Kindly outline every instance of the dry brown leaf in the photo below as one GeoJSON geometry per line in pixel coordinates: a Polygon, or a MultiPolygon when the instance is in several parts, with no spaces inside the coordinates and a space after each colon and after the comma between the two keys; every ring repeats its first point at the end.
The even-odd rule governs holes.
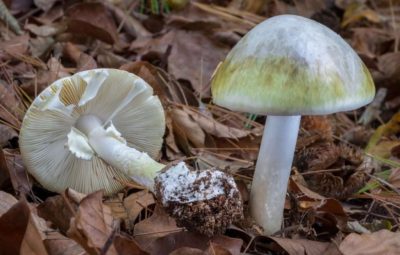
{"type": "Polygon", "coordinates": [[[38,36],[45,37],[55,36],[56,35],[61,33],[65,31],[66,27],[64,24],[60,23],[54,23],[52,24],[39,26],[34,24],[28,24],[24,26],[25,29],[38,36]]]}
{"type": "Polygon", "coordinates": [[[287,13],[295,14],[307,17],[310,17],[316,13],[326,8],[329,2],[329,1],[310,0],[294,1],[287,3],[287,1],[275,1],[277,0],[273,1],[275,6],[275,15],[280,14],[289,14],[287,13]]]}
{"type": "MultiPolygon", "coordinates": [[[[183,110],[176,108],[174,108],[170,110],[170,115],[172,119],[174,122],[174,131],[177,131],[175,127],[179,127],[184,136],[191,142],[194,147],[204,147],[205,139],[205,134],[201,127],[200,127],[198,122],[195,121],[188,113],[183,110]]],[[[175,133],[176,136],[179,135],[175,133]]]]}
{"type": "Polygon", "coordinates": [[[43,241],[46,248],[46,249],[50,255],[85,255],[86,253],[82,247],[77,243],[73,240],[66,237],[56,231],[50,231],[46,233],[46,239],[43,241]]]}
{"type": "Polygon", "coordinates": [[[31,255],[47,255],[47,252],[43,243],[41,234],[37,219],[35,219],[26,201],[22,200],[13,206],[5,213],[0,218],[0,244],[2,255],[28,254],[31,255]]]}
{"type": "Polygon", "coordinates": [[[51,197],[48,198],[42,203],[38,206],[38,215],[43,218],[49,221],[53,224],[53,228],[58,229],[65,234],[69,228],[71,219],[79,206],[69,199],[65,191],[64,194],[51,197]]]}
{"type": "Polygon", "coordinates": [[[111,44],[115,43],[118,39],[117,32],[117,28],[113,19],[109,12],[101,2],[90,2],[86,3],[79,3],[74,5],[68,9],[66,13],[68,26],[67,32],[68,31],[73,33],[82,34],[86,36],[90,36],[103,41],[107,43],[111,44]]]}
{"type": "Polygon", "coordinates": [[[18,200],[10,194],[2,191],[0,189],[0,217],[5,213],[13,206],[17,203],[18,203],[18,200]]]}
{"type": "Polygon", "coordinates": [[[153,196],[150,192],[146,190],[143,190],[132,194],[125,198],[123,202],[124,206],[125,207],[128,214],[128,218],[132,221],[134,221],[139,215],[141,211],[145,209],[149,206],[155,203],[154,197],[153,196]]]}
{"type": "Polygon", "coordinates": [[[149,39],[144,42],[134,41],[131,46],[131,49],[137,49],[140,55],[142,56],[150,52],[155,52],[162,56],[168,57],[168,72],[174,76],[177,80],[185,80],[190,82],[194,91],[203,97],[209,97],[210,93],[207,85],[212,74],[220,61],[224,59],[230,48],[216,43],[201,32],[195,31],[172,30],[161,37],[154,39],[149,39]]]}
{"type": "Polygon", "coordinates": [[[183,230],[177,227],[174,219],[168,216],[161,206],[156,205],[154,212],[152,216],[136,224],[134,230],[134,236],[136,241],[146,250],[150,249],[154,240],[158,238],[166,235],[172,232],[181,231],[183,230]]]}
{"type": "MultiPolygon", "coordinates": [[[[105,246],[113,231],[113,218],[110,208],[102,203],[102,192],[98,191],[88,195],[81,202],[75,217],[71,221],[70,227],[67,233],[68,236],[80,244],[88,252],[92,254],[98,254],[105,246]]],[[[107,254],[117,254],[115,248],[112,244],[108,250],[107,254]]]]}
{"type": "Polygon", "coordinates": [[[168,254],[171,255],[207,255],[203,250],[195,248],[186,247],[182,247],[175,250],[168,254]]]}
{"type": "MultiPolygon", "coordinates": [[[[388,86],[392,85],[397,84],[400,82],[400,52],[392,52],[379,56],[378,61],[378,66],[379,70],[383,73],[384,77],[388,80],[385,85],[388,86]]],[[[396,91],[396,95],[400,95],[398,93],[398,88],[396,91]]],[[[393,94],[393,91],[388,92],[393,94]]],[[[395,95],[389,95],[392,97],[395,95]]]]}
{"type": "Polygon", "coordinates": [[[126,237],[125,236],[117,235],[114,240],[114,245],[118,253],[118,255],[148,255],[149,253],[141,249],[137,243],[133,240],[126,237]]]}
{"type": "Polygon", "coordinates": [[[123,8],[121,8],[112,4],[106,4],[108,8],[112,11],[118,23],[121,24],[122,22],[124,31],[134,38],[148,37],[151,36],[151,33],[147,31],[141,23],[135,18],[126,11],[128,10],[123,10],[123,8]]]}
{"type": "MultiPolygon", "coordinates": [[[[147,207],[155,203],[154,197],[150,192],[146,190],[142,190],[131,194],[125,198],[122,197],[123,194],[119,194],[116,196],[107,199],[104,203],[110,207],[112,211],[114,218],[122,220],[125,222],[125,226],[131,231],[133,224],[138,217],[142,211],[146,211],[148,209],[147,207]]],[[[150,213],[150,210],[147,211],[150,213]]]]}
{"type": "Polygon", "coordinates": [[[47,65],[47,70],[40,70],[31,82],[22,85],[21,88],[23,88],[25,92],[33,98],[38,95],[34,93],[39,93],[46,88],[55,81],[59,79],[70,75],[69,70],[64,67],[56,58],[53,57],[48,60],[47,65]]]}
{"type": "Polygon", "coordinates": [[[196,162],[198,163],[200,169],[206,169],[214,167],[221,170],[226,169],[230,173],[236,173],[240,169],[244,169],[249,168],[254,166],[254,161],[243,160],[239,159],[235,160],[232,158],[223,154],[219,154],[215,155],[214,153],[212,154],[204,150],[200,149],[193,149],[197,158],[196,162]]]}
{"type": "Polygon", "coordinates": [[[347,236],[340,245],[339,248],[343,255],[375,255],[380,254],[391,255],[395,255],[399,254],[400,248],[400,232],[393,232],[386,230],[381,230],[370,234],[363,234],[361,235],[353,233],[347,236]]]}
{"type": "Polygon", "coordinates": [[[378,56],[386,52],[392,39],[392,35],[389,33],[381,29],[369,27],[365,28],[361,27],[352,29],[353,35],[350,42],[352,46],[356,51],[358,53],[371,59],[373,59],[378,56]]]}
{"type": "MultiPolygon", "coordinates": [[[[183,247],[192,248],[198,249],[204,251],[203,255],[214,254],[220,254],[218,255],[227,254],[237,255],[241,254],[240,251],[243,241],[240,239],[232,238],[225,236],[216,236],[210,239],[202,235],[189,232],[180,232],[167,235],[163,237],[158,238],[149,249],[150,254],[159,255],[166,255],[173,251],[183,247]],[[212,252],[215,247],[214,253],[212,252]],[[227,250],[230,253],[226,253],[227,250]]],[[[197,252],[196,250],[192,250],[190,251],[197,252]]]]}
{"type": "Polygon", "coordinates": [[[274,237],[258,236],[254,239],[256,250],[260,249],[262,247],[263,247],[262,251],[268,251],[279,254],[282,252],[285,252],[290,255],[316,255],[327,254],[333,250],[337,251],[334,253],[329,253],[332,254],[338,255],[340,254],[336,249],[336,247],[332,247],[331,243],[326,242],[322,242],[312,241],[304,239],[290,239],[274,237]],[[264,250],[266,246],[267,250],[264,250]],[[260,248],[256,247],[259,246],[260,248]]]}
{"type": "Polygon", "coordinates": [[[27,35],[20,35],[22,36],[17,36],[12,38],[9,40],[0,41],[0,59],[4,61],[11,58],[11,55],[8,54],[17,55],[23,55],[27,53],[29,44],[29,36],[27,35]]]}
{"type": "Polygon", "coordinates": [[[352,23],[354,23],[363,19],[365,19],[371,22],[376,23],[380,23],[381,19],[378,13],[371,9],[366,6],[365,3],[355,1],[348,5],[347,4],[343,18],[341,24],[342,27],[345,27],[352,23]]]}
{"type": "Polygon", "coordinates": [[[49,53],[53,46],[55,42],[55,40],[51,37],[39,37],[35,38],[31,38],[29,48],[32,56],[35,57],[39,58],[46,55],[49,53]]]}
{"type": "Polygon", "coordinates": [[[300,193],[304,196],[306,196],[301,199],[305,199],[309,201],[320,201],[326,199],[324,196],[322,196],[315,192],[309,189],[301,183],[299,181],[295,181],[295,178],[293,177],[292,176],[289,183],[289,187],[291,192],[300,193]]]}
{"type": "Polygon", "coordinates": [[[32,183],[28,180],[28,174],[25,168],[20,154],[16,154],[16,151],[15,151],[5,149],[0,151],[0,161],[5,162],[7,164],[1,163],[0,165],[3,169],[2,168],[2,172],[7,172],[10,179],[13,187],[16,194],[22,196],[29,193],[31,190],[32,183]]]}
{"type": "Polygon", "coordinates": [[[8,145],[9,145],[10,140],[14,139],[14,138],[18,137],[18,133],[12,128],[8,126],[1,124],[0,125],[0,147],[2,148],[7,146],[8,145]]]}
{"type": "Polygon", "coordinates": [[[394,168],[396,169],[392,169],[388,179],[388,183],[389,183],[394,186],[392,187],[400,188],[400,168],[394,168]]]}
{"type": "Polygon", "coordinates": [[[20,126],[21,120],[23,116],[24,109],[24,105],[22,103],[20,98],[16,92],[12,84],[7,84],[1,81],[0,84],[0,118],[14,127],[19,128],[20,126]]]}
{"type": "Polygon", "coordinates": [[[219,122],[213,118],[192,109],[188,107],[184,107],[183,110],[191,116],[194,121],[199,124],[199,125],[205,132],[218,137],[229,138],[233,138],[235,139],[245,137],[252,133],[250,130],[234,128],[235,127],[230,127],[219,122]]]}
{"type": "Polygon", "coordinates": [[[38,7],[42,10],[46,12],[49,11],[58,0],[36,0],[32,1],[34,2],[37,7],[38,7]]]}
{"type": "Polygon", "coordinates": [[[110,68],[117,68],[121,66],[122,65],[129,63],[129,60],[125,59],[123,56],[115,54],[109,49],[100,49],[98,54],[97,57],[97,61],[100,66],[102,66],[110,68]]]}

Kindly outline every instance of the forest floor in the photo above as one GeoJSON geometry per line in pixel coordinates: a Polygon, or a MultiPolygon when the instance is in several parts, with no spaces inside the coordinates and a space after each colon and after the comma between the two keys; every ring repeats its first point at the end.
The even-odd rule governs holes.
{"type": "Polygon", "coordinates": [[[400,254],[400,112],[400,1],[314,0],[293,1],[275,0],[209,0],[184,2],[181,7],[155,0],[60,1],[22,0],[5,0],[10,16],[6,18],[7,9],[1,8],[0,43],[0,144],[3,148],[0,152],[0,254],[219,254],[309,254],[400,254]],[[244,219],[230,226],[223,235],[208,237],[188,231],[180,227],[156,205],[156,199],[149,191],[128,183],[122,191],[110,198],[99,192],[86,195],[70,189],[59,195],[49,191],[29,175],[20,155],[18,137],[24,114],[35,97],[55,80],[82,71],[102,67],[126,70],[140,76],[152,86],[165,110],[166,130],[159,160],[164,163],[182,160],[200,169],[215,167],[233,174],[244,203],[244,219]],[[378,93],[372,104],[357,110],[324,116],[303,116],[286,199],[284,221],[281,231],[271,236],[264,235],[261,227],[254,223],[248,211],[251,183],[266,117],[230,111],[212,103],[210,80],[215,69],[235,44],[253,27],[265,19],[280,14],[296,14],[313,19],[327,26],[342,36],[360,56],[371,73],[378,93]]]}

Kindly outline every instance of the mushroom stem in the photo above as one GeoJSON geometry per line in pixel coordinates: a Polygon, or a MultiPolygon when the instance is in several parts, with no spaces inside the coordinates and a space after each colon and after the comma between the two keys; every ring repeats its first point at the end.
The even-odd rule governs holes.
{"type": "Polygon", "coordinates": [[[300,123],[301,116],[268,116],[266,122],[253,180],[250,198],[251,213],[258,224],[262,226],[266,234],[272,234],[280,230],[282,223],[284,206],[288,181],[290,174],[300,123]]]}
{"type": "Polygon", "coordinates": [[[150,157],[147,153],[139,151],[128,146],[121,138],[109,134],[103,125],[100,119],[92,115],[87,115],[80,118],[76,125],[77,128],[87,136],[89,144],[98,155],[101,158],[110,165],[122,171],[138,183],[146,187],[153,192],[154,188],[154,179],[157,175],[159,171],[166,166],[160,163],[159,163],[150,157]]]}

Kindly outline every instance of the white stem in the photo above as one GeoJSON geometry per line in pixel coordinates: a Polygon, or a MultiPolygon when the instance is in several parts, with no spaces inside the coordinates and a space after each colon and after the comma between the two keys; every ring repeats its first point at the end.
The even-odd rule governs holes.
{"type": "Polygon", "coordinates": [[[166,166],[152,159],[147,153],[139,151],[126,145],[124,142],[112,136],[108,135],[102,124],[101,120],[94,116],[89,115],[80,118],[80,119],[77,123],[76,127],[88,137],[88,141],[90,145],[96,153],[96,154],[110,165],[124,172],[125,173],[138,183],[146,187],[153,192],[154,180],[160,170],[166,166]]]}
{"type": "Polygon", "coordinates": [[[288,181],[290,174],[300,123],[301,116],[268,116],[266,122],[253,180],[250,198],[251,213],[257,223],[263,227],[266,234],[272,234],[280,230],[282,223],[284,206],[288,181]]]}

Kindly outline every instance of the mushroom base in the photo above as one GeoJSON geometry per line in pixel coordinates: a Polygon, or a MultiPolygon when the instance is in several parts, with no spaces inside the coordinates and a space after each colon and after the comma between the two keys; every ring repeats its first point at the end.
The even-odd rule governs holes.
{"type": "MultiPolygon", "coordinates": [[[[176,186],[176,194],[182,194],[177,196],[173,196],[166,194],[166,187],[170,181],[175,182],[176,175],[167,175],[169,168],[163,171],[155,180],[155,191],[157,200],[161,202],[166,211],[176,220],[178,226],[187,228],[190,231],[197,232],[209,236],[222,234],[230,224],[243,218],[243,206],[240,194],[232,177],[218,170],[192,170],[191,172],[195,174],[196,178],[182,188],[182,186],[176,186]],[[217,194],[211,198],[205,198],[209,189],[213,190],[222,188],[223,192],[217,194]],[[203,198],[198,200],[190,199],[188,203],[188,197],[193,198],[203,198]],[[166,178],[170,178],[169,182],[166,178]]],[[[182,172],[178,178],[185,178],[186,172],[182,172]]]]}

